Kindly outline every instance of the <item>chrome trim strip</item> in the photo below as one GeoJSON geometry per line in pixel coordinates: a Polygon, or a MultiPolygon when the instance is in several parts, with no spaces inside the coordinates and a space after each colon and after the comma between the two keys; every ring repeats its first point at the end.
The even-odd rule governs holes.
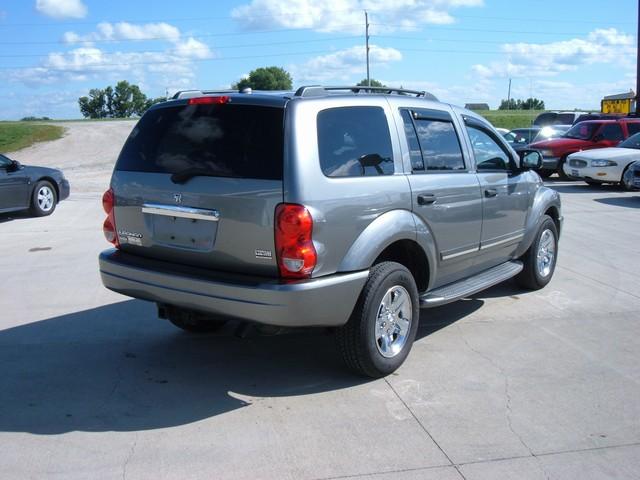
{"type": "Polygon", "coordinates": [[[217,210],[203,209],[188,207],[147,203],[142,205],[142,212],[158,215],[209,221],[218,221],[220,216],[217,210]]]}
{"type": "Polygon", "coordinates": [[[458,257],[464,255],[465,255],[479,251],[479,247],[474,247],[474,248],[459,252],[447,255],[442,255],[441,253],[441,258],[442,260],[446,260],[458,257]]]}
{"type": "Polygon", "coordinates": [[[482,250],[490,248],[507,243],[522,239],[524,237],[524,233],[522,233],[499,241],[484,245],[481,245],[480,250],[482,250]]]}

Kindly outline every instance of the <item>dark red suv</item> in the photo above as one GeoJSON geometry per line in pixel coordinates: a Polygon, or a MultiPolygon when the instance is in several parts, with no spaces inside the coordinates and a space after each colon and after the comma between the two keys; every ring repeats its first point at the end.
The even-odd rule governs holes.
{"type": "Polygon", "coordinates": [[[619,120],[600,120],[584,121],[576,124],[560,137],[530,144],[528,148],[537,149],[543,154],[543,165],[538,173],[543,177],[547,177],[556,171],[563,180],[567,178],[562,168],[567,156],[572,153],[584,150],[614,146],[631,135],[640,132],[640,119],[623,118],[619,120]]]}

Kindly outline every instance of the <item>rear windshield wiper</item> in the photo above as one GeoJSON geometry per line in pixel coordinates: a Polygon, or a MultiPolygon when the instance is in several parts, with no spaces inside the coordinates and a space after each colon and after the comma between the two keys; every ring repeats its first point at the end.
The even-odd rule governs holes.
{"type": "Polygon", "coordinates": [[[188,168],[179,172],[173,173],[171,176],[171,180],[173,183],[180,184],[186,183],[187,181],[196,176],[212,176],[213,174],[210,170],[200,167],[194,167],[192,168],[188,168]]]}

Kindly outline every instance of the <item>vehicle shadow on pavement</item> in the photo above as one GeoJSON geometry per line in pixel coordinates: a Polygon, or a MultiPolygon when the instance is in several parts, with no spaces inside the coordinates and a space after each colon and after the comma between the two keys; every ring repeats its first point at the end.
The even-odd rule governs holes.
{"type": "MultiPolygon", "coordinates": [[[[155,317],[155,308],[147,302],[130,300],[14,327],[0,332],[0,431],[57,434],[74,431],[132,431],[164,428],[187,424],[243,408],[272,397],[299,396],[348,388],[371,381],[349,373],[342,364],[333,337],[324,329],[295,330],[286,334],[267,336],[253,332],[242,338],[235,335],[231,325],[220,333],[197,336],[183,332],[155,317]]],[[[482,301],[462,302],[426,311],[418,334],[421,338],[458,320],[480,306],[482,301]]]]}
{"type": "Polygon", "coordinates": [[[9,222],[13,220],[21,220],[33,218],[28,212],[24,212],[20,211],[21,212],[0,213],[0,224],[9,222]]]}
{"type": "Polygon", "coordinates": [[[629,208],[640,208],[640,196],[629,197],[628,195],[624,197],[610,197],[594,199],[595,202],[601,203],[607,205],[624,207],[629,208]]]}

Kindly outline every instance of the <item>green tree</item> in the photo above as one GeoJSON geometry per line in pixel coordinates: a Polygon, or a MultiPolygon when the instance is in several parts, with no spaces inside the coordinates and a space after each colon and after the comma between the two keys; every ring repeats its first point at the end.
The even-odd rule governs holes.
{"type": "Polygon", "coordinates": [[[84,117],[94,118],[104,118],[107,116],[105,91],[101,89],[94,89],[89,90],[89,96],[80,97],[78,101],[79,103],[80,110],[84,117]]]}
{"type": "MultiPolygon", "coordinates": [[[[370,79],[370,84],[369,86],[376,87],[387,87],[383,83],[379,81],[374,79],[370,79]]],[[[355,84],[358,86],[368,86],[366,78],[355,84]]]]}
{"type": "Polygon", "coordinates": [[[536,98],[529,98],[525,100],[517,100],[512,98],[507,101],[503,99],[499,107],[499,110],[544,110],[545,106],[544,101],[536,98]]]}
{"type": "Polygon", "coordinates": [[[240,90],[246,88],[250,88],[256,90],[292,90],[292,80],[290,74],[281,67],[272,66],[270,67],[262,67],[251,71],[248,77],[242,79],[233,85],[232,88],[240,90]]]}
{"type": "Polygon", "coordinates": [[[88,96],[81,97],[78,99],[80,110],[84,117],[95,118],[127,118],[135,115],[140,116],[152,105],[164,100],[164,98],[149,99],[140,89],[138,85],[132,84],[124,80],[117,83],[115,87],[108,86],[104,89],[91,89],[88,96]]]}

